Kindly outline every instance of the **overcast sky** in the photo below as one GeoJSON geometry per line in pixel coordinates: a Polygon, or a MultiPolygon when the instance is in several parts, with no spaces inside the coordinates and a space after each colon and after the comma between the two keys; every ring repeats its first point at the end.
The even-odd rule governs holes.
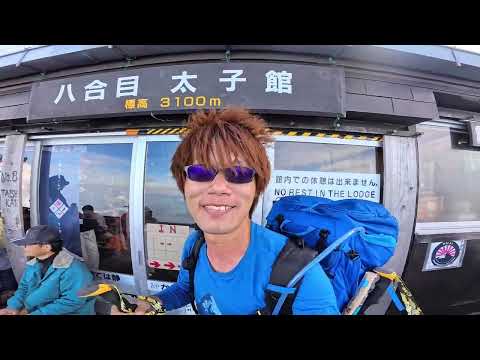
{"type": "Polygon", "coordinates": [[[447,45],[450,46],[455,47],[461,49],[473,52],[480,53],[480,45],[447,45]]]}
{"type": "Polygon", "coordinates": [[[26,48],[28,48],[41,46],[43,45],[0,45],[0,56],[24,50],[26,48]]]}

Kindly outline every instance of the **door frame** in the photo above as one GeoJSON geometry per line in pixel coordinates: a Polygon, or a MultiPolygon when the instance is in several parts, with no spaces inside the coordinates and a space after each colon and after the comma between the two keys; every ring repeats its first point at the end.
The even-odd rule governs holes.
{"type": "Polygon", "coordinates": [[[124,291],[137,293],[142,290],[142,280],[136,275],[139,270],[138,258],[134,255],[138,253],[138,240],[132,235],[135,231],[134,224],[135,209],[131,205],[136,200],[133,192],[136,180],[135,175],[137,167],[137,158],[135,155],[138,151],[136,137],[132,136],[127,136],[122,132],[117,133],[99,134],[76,134],[44,136],[33,136],[28,139],[29,143],[33,143],[35,147],[35,155],[32,164],[31,193],[31,219],[32,225],[38,225],[40,217],[39,210],[39,196],[41,160],[41,152],[44,146],[67,145],[93,145],[116,144],[132,144],[132,148],[130,164],[129,205],[129,225],[132,267],[133,275],[101,270],[91,270],[96,280],[106,282],[112,282],[121,287],[124,291]]]}

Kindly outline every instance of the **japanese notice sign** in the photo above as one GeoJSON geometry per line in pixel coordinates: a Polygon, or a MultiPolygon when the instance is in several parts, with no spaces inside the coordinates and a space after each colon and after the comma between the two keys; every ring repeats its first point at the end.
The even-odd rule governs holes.
{"type": "Polygon", "coordinates": [[[72,119],[90,116],[116,116],[158,112],[184,112],[190,110],[220,108],[230,105],[241,105],[258,112],[293,113],[332,116],[345,116],[345,77],[343,69],[335,67],[281,63],[259,62],[255,63],[220,62],[210,63],[143,67],[101,72],[80,76],[40,82],[33,84],[28,118],[29,122],[47,119],[72,119]]]}
{"type": "Polygon", "coordinates": [[[375,174],[332,172],[304,171],[280,170],[273,170],[271,179],[264,196],[264,209],[263,213],[266,215],[271,208],[273,202],[284,196],[303,195],[322,197],[334,200],[349,199],[361,199],[376,202],[380,202],[380,174],[375,174]]]}
{"type": "Polygon", "coordinates": [[[179,270],[181,257],[181,253],[183,249],[183,245],[189,234],[189,227],[185,226],[164,224],[147,224],[147,252],[148,256],[147,263],[150,268],[158,269],[179,270]]]}
{"type": "Polygon", "coordinates": [[[465,254],[466,244],[466,240],[460,240],[456,241],[451,241],[435,242],[429,243],[422,271],[440,270],[461,267],[463,262],[463,258],[465,254]]]}

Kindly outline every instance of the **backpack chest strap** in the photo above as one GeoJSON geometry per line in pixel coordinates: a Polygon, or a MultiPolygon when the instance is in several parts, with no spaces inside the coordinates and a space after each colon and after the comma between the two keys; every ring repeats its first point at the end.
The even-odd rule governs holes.
{"type": "Polygon", "coordinates": [[[281,296],[285,294],[287,297],[281,308],[280,314],[292,314],[292,306],[298,291],[301,282],[297,283],[294,287],[287,287],[291,279],[302,269],[315,258],[317,252],[307,247],[299,247],[293,240],[288,240],[280,252],[272,266],[269,283],[266,288],[265,293],[265,299],[266,307],[259,311],[263,314],[271,314],[281,296]]]}
{"type": "Polygon", "coordinates": [[[188,270],[189,274],[189,292],[192,300],[191,303],[192,310],[198,315],[198,311],[195,304],[195,299],[194,280],[196,267],[201,247],[202,247],[205,242],[204,236],[202,231],[197,227],[195,228],[199,230],[199,235],[194,244],[189,255],[183,260],[182,265],[184,269],[188,270]]]}
{"type": "Polygon", "coordinates": [[[286,294],[288,295],[293,294],[296,290],[296,288],[295,287],[291,288],[280,286],[269,284],[267,286],[267,290],[278,293],[282,294],[286,294]]]}

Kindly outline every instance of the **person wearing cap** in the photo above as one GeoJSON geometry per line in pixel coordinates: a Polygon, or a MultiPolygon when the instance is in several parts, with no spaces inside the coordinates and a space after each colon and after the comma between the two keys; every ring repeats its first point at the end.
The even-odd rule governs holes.
{"type": "Polygon", "coordinates": [[[41,315],[82,315],[95,314],[94,307],[94,300],[78,297],[76,292],[92,283],[93,277],[86,265],[62,247],[63,243],[58,232],[46,225],[33,226],[28,230],[25,237],[13,243],[19,246],[25,246],[25,256],[34,258],[28,261],[16,292],[7,302],[7,308],[0,310],[0,315],[16,315],[20,314],[41,315]]]}

